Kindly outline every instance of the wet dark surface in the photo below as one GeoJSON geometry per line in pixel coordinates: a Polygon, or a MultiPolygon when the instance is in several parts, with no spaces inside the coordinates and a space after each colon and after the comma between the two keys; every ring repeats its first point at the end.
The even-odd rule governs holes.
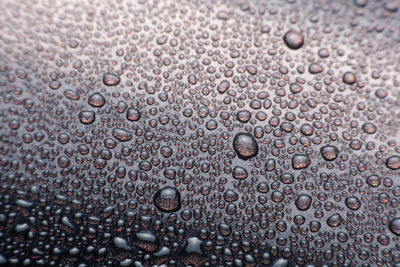
{"type": "Polygon", "coordinates": [[[400,1],[357,0],[353,1],[157,1],[21,1],[2,0],[0,18],[0,265],[7,266],[343,266],[400,266],[400,1]]]}

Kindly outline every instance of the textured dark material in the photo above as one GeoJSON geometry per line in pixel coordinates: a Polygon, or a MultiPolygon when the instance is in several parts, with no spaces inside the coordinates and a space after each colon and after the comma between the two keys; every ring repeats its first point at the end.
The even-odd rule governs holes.
{"type": "Polygon", "coordinates": [[[400,266],[400,13],[398,0],[340,0],[111,0],[0,0],[0,266],[136,266],[275,266],[400,266]]]}

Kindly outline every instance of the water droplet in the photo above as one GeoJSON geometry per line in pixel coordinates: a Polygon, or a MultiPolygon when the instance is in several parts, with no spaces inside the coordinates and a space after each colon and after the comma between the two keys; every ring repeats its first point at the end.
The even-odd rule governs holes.
{"type": "Polygon", "coordinates": [[[377,127],[373,124],[368,122],[362,125],[362,129],[365,133],[369,134],[373,134],[377,131],[377,127]]]}
{"type": "Polygon", "coordinates": [[[309,208],[311,204],[312,200],[311,196],[310,196],[306,194],[302,194],[300,195],[299,195],[295,202],[295,204],[298,209],[303,211],[309,209],[309,208]]]}
{"type": "Polygon", "coordinates": [[[343,82],[350,85],[354,84],[356,80],[356,77],[354,73],[349,71],[343,74],[343,82]]]}
{"type": "Polygon", "coordinates": [[[233,168],[232,174],[233,178],[238,179],[246,179],[248,177],[248,173],[247,170],[242,167],[238,166],[237,166],[233,168]]]}
{"type": "Polygon", "coordinates": [[[157,251],[159,247],[159,243],[156,237],[152,232],[147,232],[144,231],[136,233],[133,239],[133,245],[134,245],[140,249],[145,251],[148,252],[153,252],[157,251]]]}
{"type": "Polygon", "coordinates": [[[389,226],[390,231],[394,234],[398,236],[400,236],[400,218],[398,217],[396,218],[394,218],[390,221],[389,226]]]}
{"type": "Polygon", "coordinates": [[[112,240],[114,241],[114,245],[118,248],[128,251],[131,251],[132,248],[129,246],[126,239],[120,237],[116,237],[112,240]]]}
{"type": "Polygon", "coordinates": [[[173,212],[179,210],[181,206],[181,196],[179,191],[175,188],[168,186],[165,187],[161,189],[160,189],[156,192],[154,196],[153,201],[155,205],[160,211],[167,212],[173,212]]]}
{"type": "Polygon", "coordinates": [[[217,13],[217,18],[221,20],[229,20],[230,18],[230,14],[226,11],[224,10],[222,10],[217,13]]]}
{"type": "Polygon", "coordinates": [[[236,134],[233,140],[233,147],[240,159],[246,160],[256,156],[258,153],[258,145],[255,139],[251,134],[245,133],[240,133],[236,134]]]}
{"type": "Polygon", "coordinates": [[[360,208],[361,204],[360,200],[356,197],[352,196],[353,197],[348,197],[345,199],[345,203],[348,208],[352,210],[358,210],[360,208]]]}
{"type": "Polygon", "coordinates": [[[342,218],[340,214],[338,213],[336,213],[332,215],[327,219],[327,222],[328,226],[332,227],[336,227],[340,226],[342,222],[342,218]]]}
{"type": "Polygon", "coordinates": [[[86,110],[79,112],[79,119],[81,123],[86,124],[92,124],[95,120],[95,113],[93,111],[89,111],[86,110]]]}
{"type": "Polygon", "coordinates": [[[105,105],[105,99],[102,94],[99,93],[95,93],[89,96],[88,102],[91,106],[96,107],[101,107],[105,105]]]}
{"type": "Polygon", "coordinates": [[[120,78],[118,75],[110,73],[105,73],[103,76],[103,83],[108,86],[115,86],[119,84],[121,79],[120,78]]]}
{"type": "Polygon", "coordinates": [[[130,108],[127,110],[126,117],[129,121],[137,121],[141,118],[141,114],[139,110],[136,108],[130,108]]]}
{"type": "Polygon", "coordinates": [[[390,157],[386,160],[385,165],[390,169],[395,170],[400,169],[400,156],[392,156],[390,157]]]}
{"type": "Polygon", "coordinates": [[[230,189],[229,189],[225,191],[223,196],[225,200],[225,201],[229,202],[233,202],[237,200],[238,200],[239,197],[237,193],[234,191],[230,189]]]}
{"type": "Polygon", "coordinates": [[[323,66],[317,63],[312,63],[309,65],[309,69],[308,69],[311,74],[317,74],[323,72],[324,70],[323,66]]]}
{"type": "Polygon", "coordinates": [[[326,146],[321,147],[320,152],[323,158],[328,161],[332,161],[336,159],[339,153],[338,147],[330,145],[326,145],[326,146]]]}
{"type": "Polygon", "coordinates": [[[299,49],[303,46],[304,42],[304,38],[303,34],[299,31],[297,31],[292,29],[285,33],[283,39],[285,43],[290,49],[295,49],[293,50],[299,49]]]}

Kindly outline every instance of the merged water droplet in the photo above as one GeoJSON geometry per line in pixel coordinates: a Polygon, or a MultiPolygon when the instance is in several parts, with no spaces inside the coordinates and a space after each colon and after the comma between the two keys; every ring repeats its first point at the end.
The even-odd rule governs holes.
{"type": "Polygon", "coordinates": [[[113,137],[120,141],[124,142],[128,141],[132,139],[132,133],[125,129],[121,128],[114,128],[112,131],[112,133],[113,137]]]}
{"type": "Polygon", "coordinates": [[[300,169],[304,169],[308,167],[311,163],[309,156],[302,154],[295,154],[292,158],[292,165],[293,169],[297,170],[300,169]]]}

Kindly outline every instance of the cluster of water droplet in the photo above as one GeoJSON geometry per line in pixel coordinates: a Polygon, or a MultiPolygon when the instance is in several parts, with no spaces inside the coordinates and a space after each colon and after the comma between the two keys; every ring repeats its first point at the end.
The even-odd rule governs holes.
{"type": "Polygon", "coordinates": [[[0,265],[15,266],[269,266],[400,266],[400,89],[399,4],[395,1],[293,1],[158,1],[37,1],[7,0],[0,3],[4,11],[0,19],[0,265]]]}

